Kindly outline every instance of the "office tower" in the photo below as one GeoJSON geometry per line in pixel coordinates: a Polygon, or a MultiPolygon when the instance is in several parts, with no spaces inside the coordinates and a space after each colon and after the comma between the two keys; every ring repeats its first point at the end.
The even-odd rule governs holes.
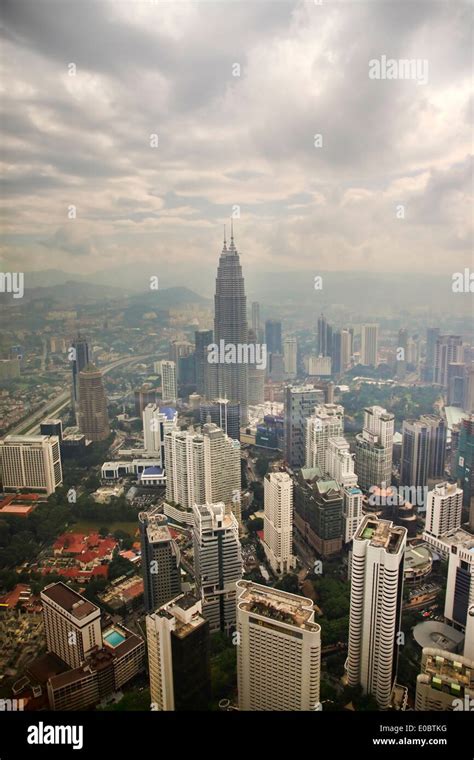
{"type": "Polygon", "coordinates": [[[440,329],[433,327],[428,327],[426,333],[426,350],[425,365],[424,378],[426,382],[434,383],[435,371],[436,343],[439,337],[440,329]]]}
{"type": "Polygon", "coordinates": [[[447,370],[447,404],[450,405],[462,407],[463,405],[464,389],[466,366],[464,362],[449,362],[447,370]]]}
{"type": "Polygon", "coordinates": [[[443,482],[436,484],[432,490],[428,492],[426,510],[425,531],[436,538],[455,532],[461,526],[462,510],[462,490],[454,483],[443,482]]]}
{"type": "Polygon", "coordinates": [[[251,305],[251,327],[258,339],[260,339],[260,333],[261,329],[260,320],[260,306],[258,302],[254,301],[251,305]]]}
{"type": "Polygon", "coordinates": [[[357,476],[354,471],[354,460],[348,443],[343,436],[329,438],[326,455],[326,473],[337,482],[342,490],[343,498],[342,512],[344,532],[344,543],[350,542],[362,518],[362,492],[358,485],[357,476]]]}
{"type": "Polygon", "coordinates": [[[62,473],[59,437],[42,435],[37,436],[7,435],[0,443],[0,461],[3,485],[4,490],[16,490],[24,488],[43,492],[49,497],[62,483],[62,473]]]}
{"type": "Polygon", "coordinates": [[[291,467],[300,467],[304,465],[305,459],[306,425],[306,421],[313,411],[314,407],[320,402],[324,400],[324,394],[310,385],[304,386],[289,386],[285,388],[284,411],[284,458],[291,467]]]}
{"type": "Polygon", "coordinates": [[[306,467],[309,468],[319,467],[323,473],[326,472],[326,457],[329,438],[342,435],[344,427],[344,407],[338,404],[322,404],[316,406],[312,415],[307,419],[306,436],[306,467]]]}
{"type": "Polygon", "coordinates": [[[345,371],[349,367],[351,363],[351,359],[353,352],[353,332],[349,330],[345,329],[341,331],[341,371],[345,371]]]}
{"type": "Polygon", "coordinates": [[[109,436],[110,432],[107,408],[107,401],[103,384],[102,376],[102,372],[93,365],[89,363],[86,368],[79,373],[79,399],[77,415],[77,421],[80,432],[84,434],[88,440],[95,442],[104,440],[109,436]]]}
{"type": "Polygon", "coordinates": [[[60,418],[52,419],[44,419],[40,424],[40,435],[51,436],[55,436],[59,438],[60,444],[63,436],[63,430],[62,421],[60,418]]]}
{"type": "Polygon", "coordinates": [[[177,383],[177,374],[176,363],[172,361],[162,361],[161,364],[162,399],[166,403],[176,404],[178,396],[177,383]]]}
{"type": "Polygon", "coordinates": [[[144,582],[144,604],[146,612],[152,612],[178,595],[181,590],[180,551],[177,544],[174,540],[167,525],[167,519],[164,515],[154,512],[140,512],[138,516],[140,533],[141,549],[141,563],[144,582]]]}
{"type": "Polygon", "coordinates": [[[268,379],[276,383],[284,382],[285,376],[284,356],[281,353],[268,353],[268,362],[267,369],[268,379]]]}
{"type": "Polygon", "coordinates": [[[285,373],[287,376],[292,378],[296,376],[297,372],[297,353],[298,347],[296,338],[288,335],[284,340],[283,352],[284,356],[284,365],[285,373]]]}
{"type": "Polygon", "coordinates": [[[445,711],[469,709],[469,702],[474,699],[474,660],[466,655],[462,656],[445,650],[430,647],[422,649],[421,672],[417,677],[415,711],[445,711]]]}
{"type": "Polygon", "coordinates": [[[341,331],[334,331],[332,336],[331,359],[331,368],[332,374],[337,376],[341,373],[342,369],[342,335],[341,331]]]}
{"type": "Polygon", "coordinates": [[[202,602],[190,594],[181,594],[146,617],[146,623],[151,705],[153,711],[196,711],[209,709],[211,693],[209,624],[202,615],[202,602]]]}
{"type": "Polygon", "coordinates": [[[177,378],[182,386],[195,386],[196,380],[196,376],[195,353],[190,354],[179,358],[177,365],[177,378]]]}
{"type": "Polygon", "coordinates": [[[396,353],[396,376],[402,380],[406,374],[406,367],[408,360],[408,332],[405,328],[401,328],[398,333],[398,339],[396,353]]]}
{"type": "Polygon", "coordinates": [[[474,413],[474,366],[470,365],[465,368],[463,390],[463,396],[462,409],[468,414],[474,413]]]}
{"type": "MultiPolygon", "coordinates": [[[[469,658],[472,662],[474,659],[474,604],[469,604],[468,611],[466,621],[464,645],[464,649],[463,651],[464,657],[469,658]]],[[[474,662],[473,662],[473,676],[474,678],[474,662]]]]}
{"type": "Polygon", "coordinates": [[[402,428],[402,447],[400,471],[400,483],[401,485],[423,489],[427,484],[429,472],[431,437],[431,430],[429,425],[418,420],[404,420],[402,428]]]}
{"type": "Polygon", "coordinates": [[[396,681],[403,585],[404,559],[407,533],[405,528],[394,526],[392,522],[365,515],[353,539],[351,570],[351,591],[347,669],[348,682],[351,687],[362,686],[363,692],[372,694],[376,700],[380,709],[390,708],[392,691],[396,681]]]}
{"type": "Polygon", "coordinates": [[[208,384],[207,380],[208,358],[208,346],[213,343],[213,331],[210,330],[195,331],[195,361],[196,383],[196,392],[203,396],[207,396],[208,384]]]}
{"type": "Polygon", "coordinates": [[[161,466],[164,466],[165,460],[165,434],[177,428],[177,420],[178,416],[176,411],[168,407],[161,408],[155,403],[146,406],[143,412],[144,449],[147,454],[156,458],[161,462],[161,466]]]}
{"type": "Polygon", "coordinates": [[[217,398],[217,399],[200,404],[200,421],[201,425],[211,422],[219,427],[231,438],[235,440],[240,440],[240,406],[239,402],[232,402],[226,399],[217,398]]]}
{"type": "Polygon", "coordinates": [[[378,346],[378,324],[363,324],[361,328],[361,338],[360,363],[365,366],[377,366],[378,346]]]}
{"type": "Polygon", "coordinates": [[[240,710],[263,711],[307,711],[321,710],[320,690],[321,628],[315,621],[313,602],[309,599],[255,583],[251,581],[242,580],[237,583],[237,628],[239,636],[237,651],[237,667],[239,706],[240,710]]]}
{"type": "Polygon", "coordinates": [[[47,650],[55,654],[72,668],[76,668],[80,666],[93,649],[102,647],[102,637],[100,619],[101,615],[100,608],[61,582],[47,585],[40,594],[43,607],[43,618],[47,650]]]}
{"type": "Polygon", "coordinates": [[[462,532],[458,540],[451,542],[448,563],[448,570],[445,600],[444,616],[449,623],[458,629],[464,630],[467,624],[468,610],[474,603],[474,537],[470,534],[462,532]]]}
{"type": "MultiPolygon", "coordinates": [[[[186,366],[186,364],[182,365],[180,360],[190,358],[194,352],[193,344],[186,340],[174,340],[170,343],[169,352],[169,360],[175,364],[176,370],[176,380],[180,382],[184,382],[181,373],[181,366],[186,366]]],[[[194,366],[194,357],[191,362],[194,366]]]]}
{"type": "MultiPolygon", "coordinates": [[[[230,245],[228,250],[225,238],[223,248],[219,261],[216,280],[215,307],[214,339],[217,346],[230,344],[237,351],[239,345],[247,345],[248,331],[245,289],[239,255],[234,243],[233,232],[230,245]]],[[[219,363],[210,365],[211,373],[217,381],[217,388],[210,398],[217,396],[241,403],[241,420],[243,424],[247,424],[248,414],[248,364],[236,361],[229,363],[225,363],[225,357],[220,356],[219,363]]]]}
{"type": "MultiPolygon", "coordinates": [[[[149,404],[156,404],[159,398],[158,388],[153,388],[150,383],[144,383],[141,388],[134,391],[134,405],[135,415],[142,418],[145,407],[149,404]]],[[[158,367],[155,371],[159,373],[161,370],[161,362],[157,362],[158,367]]]]}
{"type": "Polygon", "coordinates": [[[331,356],[321,356],[309,355],[304,358],[304,364],[305,370],[308,376],[330,376],[332,371],[332,360],[331,356]]]}
{"type": "Polygon", "coordinates": [[[241,519],[241,480],[240,443],[226,435],[219,427],[211,423],[203,426],[204,460],[205,492],[205,502],[210,503],[223,502],[225,506],[231,508],[239,523],[241,519]]]}
{"type": "Polygon", "coordinates": [[[459,434],[459,438],[456,457],[456,476],[463,491],[463,505],[470,508],[470,527],[474,531],[474,414],[471,414],[462,420],[459,434]]]}
{"type": "Polygon", "coordinates": [[[450,363],[455,362],[461,362],[463,358],[462,340],[461,336],[455,335],[444,335],[437,338],[435,346],[434,373],[434,383],[442,386],[448,388],[448,368],[450,363]]]}
{"type": "Polygon", "coordinates": [[[267,319],[265,322],[265,340],[268,353],[273,353],[282,354],[282,326],[281,321],[273,319],[267,319]]]}
{"type": "Polygon", "coordinates": [[[293,531],[293,482],[287,473],[278,472],[268,474],[264,481],[264,549],[269,562],[274,572],[280,574],[286,574],[296,566],[296,559],[292,553],[293,531]]]}
{"type": "Polygon", "coordinates": [[[330,326],[322,313],[318,319],[318,328],[317,353],[321,356],[330,356],[332,349],[332,336],[333,334],[331,324],[330,326]]]}
{"type": "Polygon", "coordinates": [[[341,551],[344,531],[343,520],[343,495],[342,490],[334,479],[324,476],[319,468],[303,468],[298,472],[294,487],[294,521],[295,537],[300,540],[312,550],[324,558],[333,556],[341,551]]]}
{"type": "Polygon", "coordinates": [[[72,343],[73,352],[72,353],[72,398],[74,408],[77,408],[80,393],[79,380],[80,373],[85,369],[90,362],[92,357],[91,357],[87,340],[78,336],[72,343]]]}
{"type": "Polygon", "coordinates": [[[255,347],[255,361],[249,362],[248,369],[248,401],[249,405],[264,404],[265,367],[266,361],[261,363],[257,362],[259,348],[257,336],[254,330],[250,328],[248,338],[248,344],[255,347]]]}
{"type": "Polygon", "coordinates": [[[233,513],[222,503],[211,503],[193,506],[194,524],[193,540],[195,577],[197,587],[202,599],[202,612],[209,624],[211,633],[221,631],[229,635],[236,623],[236,583],[242,576],[243,569],[237,521],[233,513]]]}
{"type": "Polygon", "coordinates": [[[367,492],[373,485],[380,486],[391,483],[392,469],[392,456],[394,425],[394,415],[379,406],[372,406],[364,409],[364,425],[362,433],[356,435],[355,468],[360,488],[367,492]]]}
{"type": "Polygon", "coordinates": [[[445,470],[446,445],[447,435],[447,425],[444,419],[433,414],[422,415],[419,419],[420,423],[429,427],[429,448],[428,477],[433,478],[444,478],[445,470]]]}

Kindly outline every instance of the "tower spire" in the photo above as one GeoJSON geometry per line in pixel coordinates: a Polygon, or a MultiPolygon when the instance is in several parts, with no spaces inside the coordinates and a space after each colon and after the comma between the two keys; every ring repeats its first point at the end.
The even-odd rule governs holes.
{"type": "Polygon", "coordinates": [[[227,252],[228,248],[227,250],[226,233],[226,226],[224,223],[224,235],[223,248],[223,252],[227,252]]]}
{"type": "Polygon", "coordinates": [[[231,216],[231,240],[229,249],[230,251],[234,251],[236,250],[234,242],[233,227],[233,219],[231,216]]]}

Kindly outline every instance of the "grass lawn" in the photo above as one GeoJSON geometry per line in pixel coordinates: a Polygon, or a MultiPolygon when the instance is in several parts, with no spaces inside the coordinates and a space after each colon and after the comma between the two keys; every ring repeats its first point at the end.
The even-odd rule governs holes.
{"type": "Polygon", "coordinates": [[[136,522],[132,521],[128,522],[124,521],[115,521],[109,522],[105,519],[99,519],[95,520],[89,519],[82,519],[68,527],[68,532],[81,533],[85,533],[97,531],[101,527],[107,527],[112,534],[117,530],[121,530],[128,533],[131,537],[135,537],[135,534],[138,529],[138,519],[136,522]]]}

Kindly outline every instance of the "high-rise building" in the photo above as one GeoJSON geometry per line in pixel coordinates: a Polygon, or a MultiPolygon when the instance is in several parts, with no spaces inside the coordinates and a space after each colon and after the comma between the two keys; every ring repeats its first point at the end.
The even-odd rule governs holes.
{"type": "Polygon", "coordinates": [[[156,610],[153,614],[147,615],[146,622],[151,702],[153,711],[195,711],[208,709],[211,695],[209,625],[202,615],[202,602],[190,594],[182,594],[156,610]]]}
{"type": "Polygon", "coordinates": [[[332,327],[328,323],[324,315],[322,313],[318,319],[317,340],[317,351],[318,355],[323,357],[331,355],[332,343],[332,327]]]}
{"type": "Polygon", "coordinates": [[[380,487],[384,484],[390,484],[392,472],[392,457],[394,426],[394,415],[379,406],[372,406],[364,409],[364,425],[362,433],[356,435],[355,468],[360,488],[366,492],[375,485],[380,487]]]}
{"type": "Polygon", "coordinates": [[[313,603],[310,599],[271,588],[249,581],[242,580],[237,583],[237,628],[238,632],[237,663],[239,706],[241,710],[264,711],[307,711],[321,710],[320,691],[321,630],[315,619],[313,603]]]}
{"type": "Polygon", "coordinates": [[[268,379],[272,382],[279,383],[284,381],[285,377],[285,371],[284,358],[283,354],[274,352],[268,354],[268,362],[267,369],[268,379]]]}
{"type": "Polygon", "coordinates": [[[72,343],[72,397],[74,407],[76,410],[79,399],[79,395],[80,391],[79,386],[79,375],[87,366],[90,362],[92,357],[91,357],[87,340],[79,336],[72,343]]]}
{"type": "Polygon", "coordinates": [[[343,507],[342,511],[344,530],[344,543],[350,542],[362,518],[362,492],[358,485],[357,476],[354,470],[354,460],[348,443],[343,436],[329,438],[326,456],[326,471],[330,477],[334,479],[342,489],[343,497],[343,507]]]}
{"type": "Polygon", "coordinates": [[[402,448],[400,470],[400,481],[401,485],[423,489],[427,485],[429,474],[431,439],[431,429],[429,425],[419,420],[404,420],[402,428],[402,448]]]}
{"type": "Polygon", "coordinates": [[[265,322],[265,340],[268,353],[273,353],[282,354],[282,325],[280,320],[272,319],[267,319],[265,322]]]}
{"type": "Polygon", "coordinates": [[[210,503],[223,502],[226,507],[230,507],[239,524],[241,520],[241,478],[240,443],[226,435],[220,428],[211,423],[203,426],[205,491],[205,502],[210,503]]]}
{"type": "Polygon", "coordinates": [[[53,436],[57,436],[61,444],[63,434],[63,427],[62,420],[59,418],[51,419],[44,419],[40,424],[40,435],[53,436]]]}
{"type": "Polygon", "coordinates": [[[307,419],[306,436],[306,467],[309,468],[319,467],[322,472],[326,472],[326,458],[329,438],[342,436],[344,427],[344,409],[342,405],[336,404],[322,404],[316,406],[312,415],[307,419]]]}
{"type": "Polygon", "coordinates": [[[436,327],[428,327],[426,335],[426,353],[424,377],[425,381],[433,383],[435,375],[435,365],[436,343],[440,333],[440,329],[436,327]]]}
{"type": "Polygon", "coordinates": [[[349,330],[345,329],[341,331],[341,371],[345,371],[350,365],[353,352],[353,332],[349,330]]]}
{"type": "Polygon", "coordinates": [[[260,324],[260,306],[259,302],[254,301],[251,305],[251,327],[257,337],[258,340],[260,340],[261,325],[260,324]]]}
{"type": "Polygon", "coordinates": [[[43,618],[47,650],[53,653],[72,668],[76,668],[80,666],[94,649],[102,647],[102,637],[100,619],[101,615],[100,608],[62,582],[47,585],[40,594],[43,608],[43,618]]]}
{"type": "Polygon", "coordinates": [[[167,407],[160,408],[157,404],[148,404],[143,412],[144,449],[147,454],[153,456],[161,462],[162,467],[165,463],[165,434],[177,428],[177,413],[174,409],[167,407]]]}
{"type": "Polygon", "coordinates": [[[360,363],[365,366],[377,366],[378,348],[378,324],[363,324],[361,330],[361,352],[360,363]]]}
{"type": "Polygon", "coordinates": [[[464,411],[468,414],[474,413],[474,364],[466,367],[464,376],[463,393],[463,399],[462,406],[464,411]]]}
{"type": "Polygon", "coordinates": [[[257,335],[252,328],[249,332],[248,342],[250,346],[255,346],[255,361],[249,362],[248,369],[248,401],[249,405],[255,405],[264,403],[265,369],[260,363],[257,363],[258,340],[257,335]]]}
{"type": "Polygon", "coordinates": [[[141,544],[141,564],[144,583],[144,602],[146,611],[151,612],[175,598],[181,591],[180,551],[176,542],[173,538],[167,525],[167,519],[164,515],[153,512],[139,512],[139,524],[141,544]]]}
{"type": "Polygon", "coordinates": [[[432,490],[428,492],[426,510],[425,531],[436,538],[450,534],[460,528],[462,519],[462,490],[454,483],[443,482],[436,484],[432,490]]]}
{"type": "Polygon", "coordinates": [[[474,537],[467,533],[461,531],[460,540],[451,541],[448,563],[448,570],[445,600],[444,616],[447,621],[456,628],[464,630],[467,624],[468,610],[474,603],[474,537]]]}
{"type": "Polygon", "coordinates": [[[0,443],[0,458],[3,486],[4,490],[16,490],[24,488],[42,492],[49,496],[62,484],[62,473],[60,447],[60,439],[56,436],[41,435],[37,436],[7,435],[0,443]]]}
{"type": "Polygon", "coordinates": [[[227,399],[222,399],[219,398],[200,404],[200,419],[201,425],[211,422],[219,427],[231,438],[235,440],[240,440],[240,406],[239,402],[232,402],[227,399]]]}
{"type": "Polygon", "coordinates": [[[176,380],[180,382],[185,382],[181,374],[181,366],[185,367],[186,367],[186,361],[182,366],[181,363],[182,360],[191,359],[191,363],[194,372],[194,348],[193,344],[186,340],[174,340],[170,343],[169,352],[169,359],[175,364],[176,370],[176,380]]]}
{"type": "Polygon", "coordinates": [[[93,442],[101,441],[109,437],[110,431],[107,408],[107,401],[102,378],[102,372],[93,365],[89,363],[79,374],[79,397],[77,417],[78,426],[81,433],[85,435],[87,439],[93,442]]]}
{"type": "Polygon", "coordinates": [[[455,362],[461,362],[463,358],[462,339],[460,335],[440,335],[436,341],[435,347],[434,370],[434,382],[446,388],[448,387],[448,368],[450,363],[455,362]]]}
{"type": "Polygon", "coordinates": [[[331,357],[331,368],[332,374],[337,376],[341,373],[342,369],[342,335],[341,331],[334,331],[332,336],[331,357]]]}
{"type": "Polygon", "coordinates": [[[213,331],[210,330],[195,331],[195,361],[196,383],[196,392],[201,395],[207,397],[208,385],[207,379],[208,361],[208,346],[213,343],[213,331]]]}
{"type": "MultiPolygon", "coordinates": [[[[215,304],[214,339],[217,346],[225,346],[230,344],[237,353],[239,345],[247,345],[248,337],[248,331],[246,301],[244,281],[239,254],[235,246],[232,231],[229,249],[225,240],[218,267],[216,281],[215,304]]],[[[237,361],[226,363],[224,357],[220,355],[220,361],[216,364],[211,364],[209,368],[211,374],[216,376],[216,390],[210,397],[216,397],[227,398],[231,401],[240,402],[241,410],[241,420],[244,425],[248,418],[248,365],[244,362],[237,361]]]]}
{"type": "Polygon", "coordinates": [[[404,327],[399,330],[398,336],[396,360],[396,374],[397,378],[404,379],[406,375],[406,367],[408,360],[408,332],[404,327]]]}
{"type": "Polygon", "coordinates": [[[274,572],[280,574],[286,574],[296,566],[296,558],[292,555],[293,532],[293,481],[287,473],[280,472],[268,473],[264,481],[264,549],[269,562],[274,572]]]}
{"type": "Polygon", "coordinates": [[[462,656],[445,650],[434,648],[422,648],[421,671],[417,677],[415,711],[447,711],[465,709],[468,704],[474,700],[474,660],[466,655],[462,656]]]}
{"type": "Polygon", "coordinates": [[[163,402],[176,404],[178,396],[177,383],[177,367],[175,361],[161,361],[161,368],[162,396],[163,402]]]}
{"type": "Polygon", "coordinates": [[[193,506],[194,522],[193,544],[194,548],[194,565],[197,588],[202,598],[202,612],[209,624],[211,633],[219,631],[229,634],[235,626],[236,618],[236,583],[242,576],[242,567],[241,547],[238,534],[238,524],[233,512],[222,503],[198,505],[193,506]]]}
{"type": "MultiPolygon", "coordinates": [[[[468,608],[465,631],[464,648],[464,657],[468,658],[472,661],[474,661],[474,604],[470,604],[468,608]]],[[[474,675],[474,663],[473,665],[473,677],[474,675]]]]}
{"type": "Polygon", "coordinates": [[[447,403],[450,405],[462,407],[463,406],[464,388],[466,373],[466,366],[464,362],[451,362],[448,364],[447,377],[447,403]]]}
{"type": "Polygon", "coordinates": [[[427,425],[429,428],[430,446],[428,468],[428,476],[431,478],[444,478],[445,472],[446,445],[447,437],[447,425],[444,419],[433,414],[427,414],[420,417],[420,422],[427,425]]]}
{"type": "Polygon", "coordinates": [[[394,526],[392,522],[378,519],[366,514],[354,535],[351,568],[351,592],[347,670],[349,686],[355,687],[360,684],[364,693],[371,693],[382,710],[390,707],[393,688],[396,682],[403,586],[404,558],[407,533],[405,528],[394,526]]]}
{"type": "Polygon", "coordinates": [[[291,467],[300,467],[304,465],[305,461],[306,427],[306,421],[317,404],[324,401],[324,393],[310,385],[304,386],[289,386],[285,388],[284,411],[284,455],[286,460],[291,467]]]}
{"type": "Polygon", "coordinates": [[[470,527],[474,531],[474,414],[471,414],[462,420],[456,456],[456,476],[463,491],[463,504],[470,509],[470,527]]]}
{"type": "Polygon", "coordinates": [[[291,336],[287,336],[284,340],[283,355],[284,353],[284,367],[286,375],[291,378],[295,377],[297,373],[297,356],[298,346],[296,337],[291,336]]]}
{"type": "Polygon", "coordinates": [[[296,536],[309,548],[324,558],[333,556],[341,551],[344,531],[343,520],[343,494],[342,490],[334,479],[324,476],[320,468],[302,468],[298,473],[294,488],[294,524],[296,536]]]}

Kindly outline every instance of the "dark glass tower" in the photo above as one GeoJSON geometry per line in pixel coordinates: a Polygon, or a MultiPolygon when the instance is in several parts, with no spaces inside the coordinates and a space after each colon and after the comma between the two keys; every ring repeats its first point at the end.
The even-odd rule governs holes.
{"type": "Polygon", "coordinates": [[[208,368],[216,375],[217,383],[217,397],[226,398],[231,401],[240,402],[242,424],[247,422],[248,406],[248,363],[238,361],[238,345],[248,345],[248,328],[245,289],[239,254],[235,246],[232,232],[230,245],[228,249],[225,239],[217,270],[215,300],[214,340],[221,351],[221,345],[232,345],[237,355],[236,360],[226,363],[223,356],[219,355],[219,362],[208,368]]]}

